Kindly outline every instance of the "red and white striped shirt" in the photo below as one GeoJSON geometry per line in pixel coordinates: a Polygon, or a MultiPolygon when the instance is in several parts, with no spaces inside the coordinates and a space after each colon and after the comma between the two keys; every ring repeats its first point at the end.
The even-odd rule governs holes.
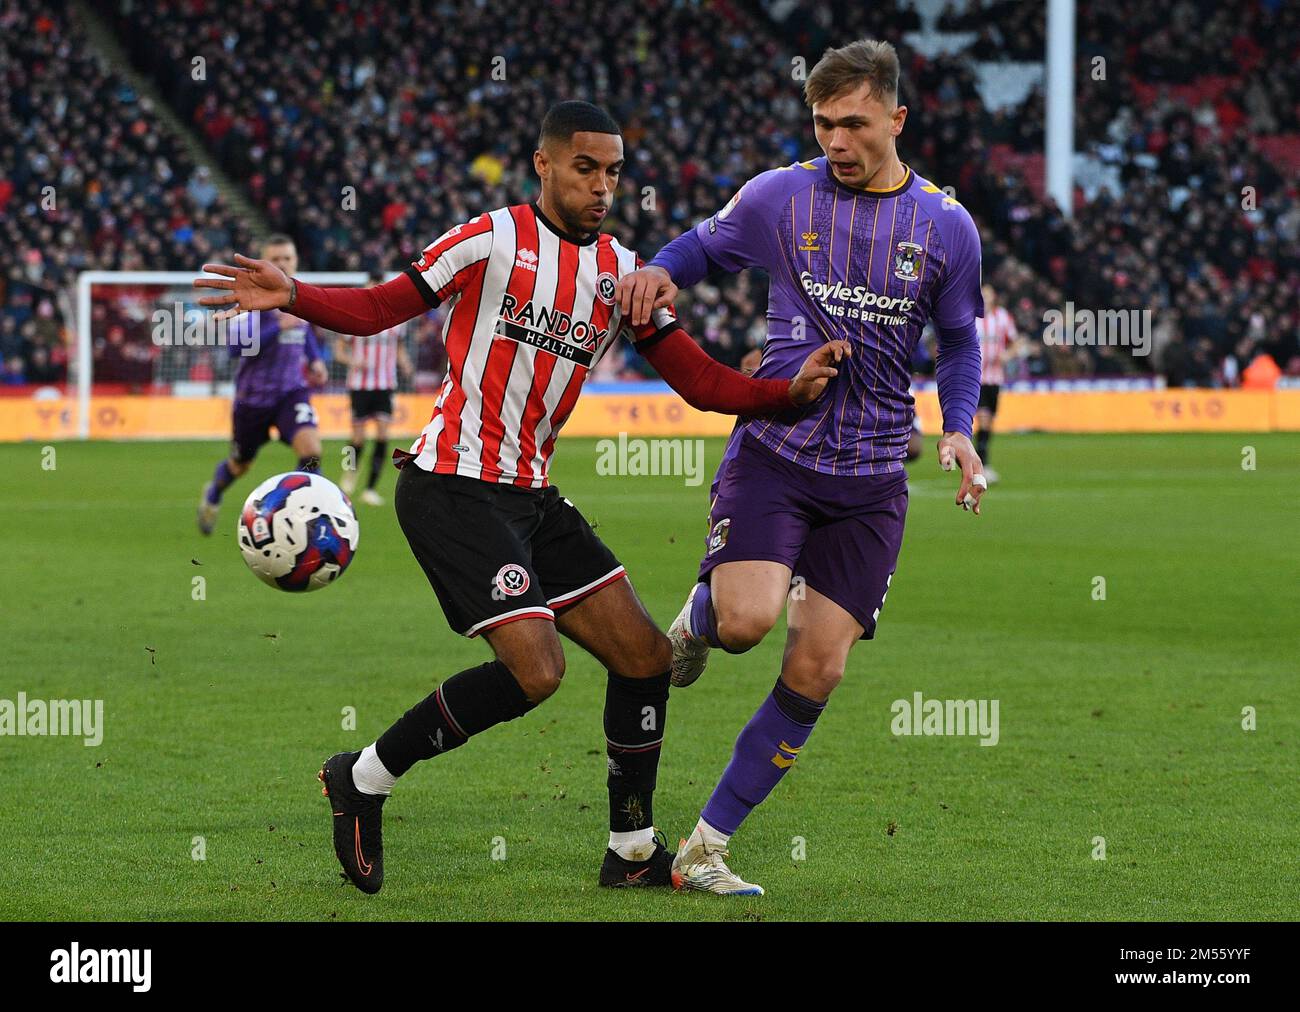
{"type": "Polygon", "coordinates": [[[1010,344],[1019,336],[1011,314],[1005,307],[999,306],[975,321],[981,346],[981,385],[1002,385],[1005,381],[1004,359],[1010,344]]]}
{"type": "MultiPolygon", "coordinates": [[[[492,210],[450,230],[425,249],[421,258],[406,271],[432,306],[443,300],[452,305],[443,331],[449,368],[429,422],[411,448],[415,464],[426,470],[533,488],[545,487],[556,437],[577,401],[584,379],[626,326],[613,298],[616,280],[640,266],[639,257],[606,234],[594,234],[581,245],[565,237],[532,204],[492,210]]],[[[644,339],[675,322],[671,309],[661,309],[632,338],[644,339]]]]}
{"type": "Polygon", "coordinates": [[[347,384],[349,390],[396,390],[398,353],[406,324],[400,324],[370,336],[352,336],[350,353],[351,363],[348,371],[347,384]]]}

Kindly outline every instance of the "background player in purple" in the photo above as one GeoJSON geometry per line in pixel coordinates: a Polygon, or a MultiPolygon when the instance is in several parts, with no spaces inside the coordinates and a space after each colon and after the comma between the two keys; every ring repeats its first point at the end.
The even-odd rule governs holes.
{"type": "MultiPolygon", "coordinates": [[[[322,387],[328,376],[318,336],[309,322],[279,310],[270,310],[231,321],[230,355],[239,357],[235,380],[231,444],[228,457],[220,462],[202,493],[198,513],[198,525],[203,534],[212,534],[224,490],[248,469],[262,446],[270,439],[270,427],[276,427],[280,441],[290,446],[297,457],[296,470],[319,471],[321,444],[316,414],[310,400],[309,384],[322,387]],[[256,341],[243,340],[238,327],[257,326],[256,341]],[[254,355],[243,354],[250,347],[256,348],[254,355]]],[[[286,235],[271,235],[262,245],[261,255],[292,277],[298,269],[298,257],[294,241],[286,235]]]]}
{"type": "Polygon", "coordinates": [[[728,839],[793,764],[841,677],[852,644],[872,637],[899,553],[907,504],[905,458],[912,422],[911,357],[927,318],[938,330],[937,384],[945,425],[938,446],[941,467],[962,469],[956,504],[977,513],[986,482],[970,437],[979,389],[980,240],[972,220],[958,202],[902,164],[894,147],[908,113],[898,102],[899,59],[889,43],[865,40],[827,51],[806,80],[805,95],[823,157],[762,173],[748,182],[718,214],[672,241],[646,267],[619,280],[617,299],[634,322],[711,273],[761,267],[769,273],[768,335],[757,377],[793,376],[812,341],[848,340],[851,351],[821,401],[806,409],[737,422],[713,485],[709,532],[698,581],[669,633],[674,647],[673,685],[688,685],[701,674],[710,646],[740,654],[760,642],[788,604],[788,635],[781,672],[773,690],[740,734],[729,765],[673,864],[674,885],[722,894],[762,894],[762,889],[735,876],[726,865],[728,839]]]}

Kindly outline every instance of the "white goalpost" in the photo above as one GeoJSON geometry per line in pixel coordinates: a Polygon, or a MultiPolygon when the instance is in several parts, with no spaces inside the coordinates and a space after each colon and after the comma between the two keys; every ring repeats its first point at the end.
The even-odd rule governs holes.
{"type": "MultiPolygon", "coordinates": [[[[198,298],[205,293],[191,286],[199,272],[171,271],[85,271],[77,279],[75,309],[76,350],[72,360],[75,375],[76,437],[87,440],[91,433],[91,413],[96,377],[96,343],[124,366],[124,381],[134,386],[165,387],[172,397],[229,396],[232,367],[225,345],[180,342],[160,344],[153,338],[161,312],[173,328],[181,322],[173,318],[178,312],[192,322],[200,312],[209,318],[213,311],[198,304],[198,298]]],[[[297,276],[308,283],[339,286],[362,286],[369,280],[366,272],[346,271],[338,272],[305,272],[297,276]]]]}

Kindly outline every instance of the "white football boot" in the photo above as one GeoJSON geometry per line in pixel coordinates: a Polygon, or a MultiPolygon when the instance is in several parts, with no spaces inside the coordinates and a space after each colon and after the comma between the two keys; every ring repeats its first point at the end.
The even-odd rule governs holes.
{"type": "Polygon", "coordinates": [[[698,833],[693,833],[690,840],[682,840],[672,865],[671,876],[674,888],[678,890],[697,890],[725,896],[762,896],[765,892],[761,886],[746,882],[733,873],[724,862],[730,853],[724,848],[712,847],[702,840],[698,833]]]}
{"type": "Polygon", "coordinates": [[[354,494],[357,481],[357,470],[354,468],[345,468],[338,484],[342,491],[350,497],[354,494]]]}
{"type": "Polygon", "coordinates": [[[363,503],[372,506],[382,506],[384,501],[375,490],[371,488],[367,488],[361,494],[360,498],[363,503]]]}
{"type": "Polygon", "coordinates": [[[699,678],[706,666],[710,646],[704,639],[692,635],[689,629],[689,621],[694,597],[702,585],[697,582],[692,589],[682,609],[671,625],[667,633],[673,650],[673,657],[670,682],[674,687],[687,687],[699,678]]]}

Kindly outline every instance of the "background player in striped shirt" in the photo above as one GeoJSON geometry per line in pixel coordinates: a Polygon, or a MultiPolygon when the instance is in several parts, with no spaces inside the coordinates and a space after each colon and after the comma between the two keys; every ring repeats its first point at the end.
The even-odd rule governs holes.
{"type": "Polygon", "coordinates": [[[981,382],[976,421],[975,447],[985,465],[985,475],[989,482],[998,481],[997,471],[987,466],[989,447],[999,402],[1000,387],[1006,382],[1005,371],[1006,361],[1019,337],[1013,316],[999,301],[992,285],[982,285],[982,294],[985,307],[984,317],[976,322],[981,348],[981,382]]]}
{"type": "MultiPolygon", "coordinates": [[[[317,471],[322,453],[316,413],[310,399],[310,386],[323,387],[328,375],[318,336],[309,322],[279,309],[270,309],[251,319],[236,321],[233,328],[258,326],[257,353],[249,357],[241,354],[249,342],[230,340],[231,356],[239,355],[232,412],[232,440],[227,458],[219,462],[209,483],[203,489],[198,510],[198,527],[204,535],[212,534],[224,490],[248,470],[274,426],[280,441],[290,446],[297,457],[296,470],[317,471]]],[[[263,258],[290,276],[297,271],[298,257],[294,241],[286,235],[270,235],[260,248],[263,258]]]]}
{"type": "MultiPolygon", "coordinates": [[[[592,367],[627,326],[614,298],[617,279],[637,267],[637,255],[598,230],[613,200],[624,158],[621,132],[605,111],[579,101],[552,107],[543,122],[533,164],[542,182],[538,201],[487,212],[449,230],[397,279],[371,289],[319,288],[291,279],[268,262],[236,257],[238,266],[204,265],[223,279],[199,278],[195,286],[225,290],[200,302],[234,307],[217,314],[284,306],[338,333],[371,334],[421,314],[445,300],[452,305],[444,331],[449,370],[429,423],[404,459],[395,494],[397,518],[454,631],[487,639],[496,658],[450,677],[363,751],[332,755],[320,773],[332,804],[335,852],[350,880],[367,893],[382,886],[382,807],[396,779],[417,763],[463,745],[469,738],[529,711],[557,690],[566,664],[557,631],[581,646],[608,668],[604,717],[611,834],[598,880],[605,886],[669,885],[671,855],[655,837],[652,802],[664,728],[672,647],[645,611],[618,561],[575,507],[548,480],[555,441],[592,367]]],[[[666,305],[628,335],[669,384],[696,408],[757,416],[812,403],[823,391],[847,345],[838,341],[811,350],[792,379],[752,379],[712,361],[683,331],[666,305]]]]}
{"type": "Polygon", "coordinates": [[[762,267],[769,273],[768,335],[757,377],[789,376],[812,343],[847,339],[854,351],[823,399],[800,412],[738,422],[713,485],[710,526],[698,581],[669,632],[675,651],[673,684],[688,685],[701,674],[710,646],[743,653],[762,640],[788,604],[788,633],[781,671],[773,690],[737,738],[733,758],[673,863],[675,885],[723,894],[761,894],[763,889],[736,876],[725,863],[729,838],[793,765],[844,672],[849,651],[859,639],[872,639],[900,550],[908,493],[904,466],[912,419],[911,360],[927,318],[933,320],[939,337],[936,376],[945,429],[937,444],[941,467],[962,467],[956,503],[977,513],[985,479],[970,437],[979,384],[980,240],[971,217],[959,203],[900,162],[895,145],[908,111],[898,104],[899,59],[889,43],[864,40],[825,54],[805,81],[805,96],[824,157],[765,172],[750,180],[718,214],[673,240],[647,267],[620,281],[620,305],[638,323],[652,307],[715,271],[762,267]]]}
{"type": "MultiPolygon", "coordinates": [[[[382,466],[388,455],[388,429],[393,413],[393,396],[397,387],[399,374],[409,376],[413,369],[402,344],[407,324],[399,324],[372,335],[339,336],[335,345],[335,358],[348,368],[347,381],[351,404],[352,432],[340,485],[349,496],[354,492],[365,446],[367,422],[374,421],[375,439],[371,454],[367,485],[359,498],[371,506],[383,505],[383,501],[375,489],[382,466]]],[[[368,288],[382,283],[383,274],[372,273],[368,288]]]]}

